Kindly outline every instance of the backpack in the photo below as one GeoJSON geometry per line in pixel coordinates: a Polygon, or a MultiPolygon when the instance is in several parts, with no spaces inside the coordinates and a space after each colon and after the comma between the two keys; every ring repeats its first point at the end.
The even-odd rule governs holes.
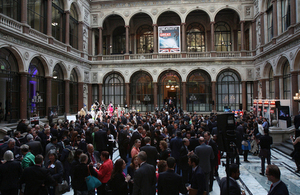
{"type": "Polygon", "coordinates": [[[75,150],[73,148],[71,149],[66,148],[69,152],[67,159],[67,161],[71,164],[73,162],[75,154],[75,150]]]}

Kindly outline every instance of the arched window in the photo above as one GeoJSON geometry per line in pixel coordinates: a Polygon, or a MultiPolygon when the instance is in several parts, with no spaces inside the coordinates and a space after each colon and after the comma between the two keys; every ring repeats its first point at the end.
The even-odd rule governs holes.
{"type": "Polygon", "coordinates": [[[290,99],[291,95],[290,92],[291,92],[290,88],[291,84],[291,80],[290,65],[287,59],[285,63],[284,62],[283,71],[283,99],[290,99]]]}
{"type": "Polygon", "coordinates": [[[70,79],[69,89],[70,91],[70,102],[69,100],[70,106],[70,113],[74,114],[74,113],[78,112],[79,108],[78,110],[78,77],[76,72],[74,68],[71,72],[70,79]]]}
{"type": "Polygon", "coordinates": [[[131,79],[130,86],[130,106],[132,107],[134,106],[136,110],[145,111],[150,111],[154,110],[153,103],[154,102],[153,91],[152,79],[150,75],[143,71],[141,71],[134,74],[131,79]]]}
{"type": "Polygon", "coordinates": [[[62,42],[64,40],[63,31],[65,30],[64,13],[64,5],[62,0],[53,0],[52,3],[52,36],[57,40],[58,40],[62,42]]]}
{"type": "Polygon", "coordinates": [[[34,58],[31,62],[29,66],[28,85],[28,110],[27,108],[28,113],[28,117],[31,117],[36,115],[42,117],[46,116],[46,80],[44,74],[44,70],[42,62],[38,58],[34,58]]]}
{"type": "Polygon", "coordinates": [[[215,50],[218,51],[231,51],[231,44],[232,46],[231,37],[231,31],[230,27],[227,23],[223,22],[217,22],[215,26],[215,50]]]}
{"type": "Polygon", "coordinates": [[[28,0],[27,3],[27,21],[30,26],[35,29],[41,32],[46,32],[46,20],[45,13],[46,15],[45,2],[47,1],[41,0],[28,0]]]}
{"type": "Polygon", "coordinates": [[[188,26],[186,31],[187,37],[187,51],[190,52],[205,52],[205,31],[204,27],[201,24],[197,23],[193,23],[188,26]]]}
{"type": "Polygon", "coordinates": [[[20,0],[0,0],[0,13],[1,13],[15,20],[20,21],[20,19],[21,15],[19,14],[21,11],[21,5],[20,0]]]}
{"type": "Polygon", "coordinates": [[[70,25],[69,23],[70,29],[70,45],[74,48],[78,49],[78,15],[76,9],[74,5],[74,2],[71,6],[70,13],[70,25]]]}
{"type": "Polygon", "coordinates": [[[217,110],[219,111],[223,111],[227,109],[233,110],[237,110],[241,109],[242,105],[241,104],[242,97],[241,88],[241,82],[240,78],[237,73],[231,70],[225,70],[218,76],[217,81],[217,110]]]}
{"type": "Polygon", "coordinates": [[[153,52],[153,28],[151,26],[147,25],[142,25],[144,26],[140,26],[137,30],[137,53],[149,53],[153,52]]]}
{"type": "MultiPolygon", "coordinates": [[[[0,101],[2,104],[1,108],[2,106],[4,116],[10,113],[12,119],[19,119],[20,108],[19,103],[20,103],[19,96],[19,88],[20,84],[18,70],[18,63],[16,58],[11,51],[5,48],[0,48],[0,78],[1,92],[0,101]]],[[[2,119],[5,120],[5,118],[2,119]]]]}
{"type": "Polygon", "coordinates": [[[267,6],[267,29],[268,41],[271,41],[273,37],[273,7],[272,0],[269,0],[267,6]]]}
{"type": "Polygon", "coordinates": [[[59,115],[63,115],[65,111],[65,86],[63,70],[59,64],[56,64],[53,71],[53,77],[51,85],[51,104],[52,106],[57,108],[58,114],[59,115]]]}
{"type": "Polygon", "coordinates": [[[206,72],[201,70],[196,70],[198,71],[195,71],[189,76],[187,84],[187,110],[191,112],[196,111],[202,111],[200,112],[207,111],[211,111],[212,97],[211,81],[210,77],[206,72]]]}
{"type": "Polygon", "coordinates": [[[104,103],[108,105],[111,101],[114,105],[114,106],[121,105],[119,106],[124,107],[125,105],[125,86],[123,77],[117,73],[111,73],[104,79],[103,96],[104,103]]]}
{"type": "Polygon", "coordinates": [[[126,31],[125,27],[121,26],[118,26],[113,32],[113,46],[112,50],[113,54],[123,54],[125,53],[126,45],[126,31]]]}
{"type": "Polygon", "coordinates": [[[282,32],[286,31],[287,29],[290,25],[290,19],[291,15],[290,10],[290,0],[281,0],[281,12],[282,20],[281,19],[282,26],[282,32]]]}
{"type": "Polygon", "coordinates": [[[274,81],[274,75],[273,70],[271,67],[269,74],[269,97],[270,99],[274,99],[275,97],[274,86],[275,88],[274,84],[275,86],[274,81]]]}

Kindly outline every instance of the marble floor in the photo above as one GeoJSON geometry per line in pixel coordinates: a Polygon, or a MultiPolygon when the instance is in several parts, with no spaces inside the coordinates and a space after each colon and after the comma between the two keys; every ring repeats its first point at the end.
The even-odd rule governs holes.
{"type": "MultiPolygon", "coordinates": [[[[269,189],[271,184],[271,182],[267,180],[267,177],[259,174],[261,171],[261,162],[259,157],[249,154],[248,159],[251,163],[247,163],[243,161],[243,156],[239,156],[241,161],[240,170],[241,174],[238,182],[241,187],[245,191],[247,195],[267,195],[269,189]]],[[[271,164],[275,164],[275,165],[279,166],[281,173],[281,180],[287,185],[290,195],[300,195],[300,174],[295,172],[296,167],[295,164],[290,157],[279,151],[275,149],[272,149],[271,154],[271,164]]],[[[220,195],[220,189],[218,183],[218,177],[214,182],[213,187],[213,191],[208,194],[212,195],[220,195]]],[[[220,178],[225,177],[226,175],[224,166],[220,165],[219,170],[219,174],[220,178]]],[[[115,152],[113,157],[114,161],[120,158],[117,150],[115,152]]],[[[73,195],[72,190],[65,195],[73,195]]],[[[225,158],[220,160],[225,163],[226,159],[225,158]]]]}

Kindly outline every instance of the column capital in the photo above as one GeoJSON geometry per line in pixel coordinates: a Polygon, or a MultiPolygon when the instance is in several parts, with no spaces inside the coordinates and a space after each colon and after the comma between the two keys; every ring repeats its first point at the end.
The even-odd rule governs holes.
{"type": "Polygon", "coordinates": [[[277,3],[277,0],[272,0],[272,3],[277,3]]]}
{"type": "Polygon", "coordinates": [[[256,23],[256,19],[254,19],[250,22],[255,23],[256,23]]]}
{"type": "Polygon", "coordinates": [[[67,10],[63,12],[66,14],[70,14],[70,12],[71,11],[67,10]]]}
{"type": "Polygon", "coordinates": [[[125,28],[130,28],[130,26],[129,25],[125,25],[125,28]]]}
{"type": "Polygon", "coordinates": [[[52,79],[54,77],[49,76],[45,76],[46,79],[52,79]]]}
{"type": "Polygon", "coordinates": [[[277,80],[281,77],[283,76],[278,75],[273,77],[275,81],[276,80],[277,80]]]}
{"type": "Polygon", "coordinates": [[[211,20],[210,25],[215,24],[215,21],[212,21],[211,20]]]}
{"type": "Polygon", "coordinates": [[[152,24],[152,26],[159,26],[156,24],[152,24]]]}
{"type": "Polygon", "coordinates": [[[181,23],[181,25],[186,25],[186,23],[181,23]]]}
{"type": "Polygon", "coordinates": [[[245,22],[246,21],[242,20],[238,23],[240,24],[244,24],[245,22]]]}
{"type": "Polygon", "coordinates": [[[103,30],[103,27],[98,27],[99,30],[103,30]]]}
{"type": "Polygon", "coordinates": [[[78,24],[84,24],[84,22],[82,21],[78,21],[78,24]]]}
{"type": "Polygon", "coordinates": [[[291,75],[298,75],[300,71],[293,71],[292,70],[291,75]]]}

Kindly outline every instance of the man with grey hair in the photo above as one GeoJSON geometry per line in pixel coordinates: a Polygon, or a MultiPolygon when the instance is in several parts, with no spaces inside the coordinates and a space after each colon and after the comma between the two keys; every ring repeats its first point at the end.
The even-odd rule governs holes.
{"type": "Polygon", "coordinates": [[[23,156],[24,156],[22,160],[22,168],[24,169],[35,164],[35,157],[29,150],[29,146],[27,144],[23,144],[20,148],[23,156]]]}
{"type": "Polygon", "coordinates": [[[190,145],[189,139],[185,138],[183,138],[183,144],[181,148],[180,147],[180,151],[179,160],[180,170],[182,170],[182,178],[184,183],[187,183],[188,181],[188,176],[189,170],[188,172],[189,167],[188,162],[188,155],[192,154],[194,152],[190,152],[188,149],[189,143],[190,145]]]}
{"type": "Polygon", "coordinates": [[[22,172],[22,168],[20,163],[18,162],[20,161],[14,161],[14,155],[11,150],[7,150],[4,154],[4,159],[5,163],[1,165],[0,166],[0,190],[3,195],[8,194],[18,194],[19,183],[19,179],[21,176],[22,172]]]}
{"type": "Polygon", "coordinates": [[[16,146],[15,145],[15,140],[12,138],[10,138],[7,143],[7,146],[3,148],[2,148],[0,156],[0,159],[3,159],[3,156],[5,152],[9,150],[13,152],[14,156],[14,158],[20,160],[20,159],[22,156],[21,151],[20,153],[20,148],[16,146]]]}
{"type": "Polygon", "coordinates": [[[133,191],[133,195],[155,195],[156,191],[155,184],[156,186],[156,181],[155,168],[151,165],[146,163],[147,157],[147,156],[146,152],[142,151],[138,154],[138,163],[140,164],[140,168],[136,170],[134,177],[133,191]]]}
{"type": "Polygon", "coordinates": [[[31,134],[27,136],[27,143],[26,143],[29,147],[32,154],[35,155],[39,154],[43,154],[43,149],[42,145],[40,141],[35,141],[33,138],[33,134],[32,136],[31,134]]]}

